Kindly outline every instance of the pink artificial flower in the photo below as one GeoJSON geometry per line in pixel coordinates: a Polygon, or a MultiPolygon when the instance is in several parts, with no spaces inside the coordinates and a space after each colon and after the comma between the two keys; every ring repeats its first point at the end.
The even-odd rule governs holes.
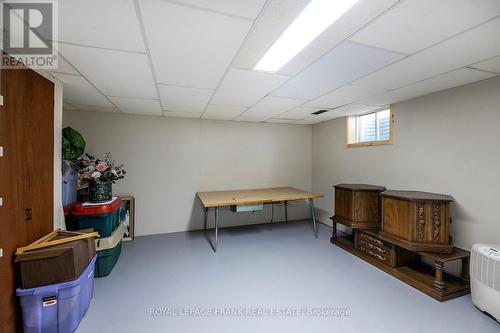
{"type": "Polygon", "coordinates": [[[95,169],[100,172],[104,172],[108,167],[109,166],[105,163],[107,162],[102,161],[97,164],[95,169]]]}
{"type": "Polygon", "coordinates": [[[82,174],[82,178],[88,180],[92,178],[92,173],[90,172],[85,172],[82,174]]]}

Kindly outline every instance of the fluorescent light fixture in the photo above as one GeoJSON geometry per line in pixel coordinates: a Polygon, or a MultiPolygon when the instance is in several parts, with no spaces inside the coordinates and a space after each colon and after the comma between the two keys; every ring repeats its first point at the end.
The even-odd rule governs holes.
{"type": "Polygon", "coordinates": [[[288,62],[340,17],[352,7],[358,0],[312,0],[259,61],[253,69],[262,71],[275,72],[288,62]]]}

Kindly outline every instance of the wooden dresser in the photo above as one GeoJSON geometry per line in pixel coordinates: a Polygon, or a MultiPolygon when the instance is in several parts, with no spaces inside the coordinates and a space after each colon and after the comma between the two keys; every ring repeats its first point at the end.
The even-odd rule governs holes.
{"type": "Polygon", "coordinates": [[[339,223],[350,227],[354,229],[380,229],[380,193],[385,190],[385,187],[373,185],[361,184],[339,184],[335,186],[335,198],[334,200],[335,214],[332,218],[334,226],[334,238],[336,231],[336,224],[339,223]]]}
{"type": "Polygon", "coordinates": [[[452,196],[438,194],[410,191],[384,191],[384,187],[360,184],[340,184],[335,186],[335,216],[332,217],[334,228],[331,242],[345,250],[439,301],[446,301],[470,293],[469,268],[470,252],[454,247],[451,243],[449,235],[449,203],[453,201],[452,196]],[[462,261],[462,271],[460,276],[454,276],[444,272],[444,264],[451,261],[462,261]],[[352,235],[341,233],[337,238],[336,226],[337,222],[352,228],[352,235]],[[433,262],[432,267],[428,262],[433,262]]]}
{"type": "Polygon", "coordinates": [[[451,196],[424,192],[410,191],[386,191],[381,194],[382,200],[382,230],[379,237],[387,241],[412,251],[418,251],[442,253],[453,253],[453,248],[449,235],[449,203],[454,201],[451,196]]]}

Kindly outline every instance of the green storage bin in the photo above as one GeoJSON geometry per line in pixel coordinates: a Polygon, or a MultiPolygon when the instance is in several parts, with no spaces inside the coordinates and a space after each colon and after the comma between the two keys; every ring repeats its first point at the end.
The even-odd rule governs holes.
{"type": "Polygon", "coordinates": [[[104,277],[110,274],[118,259],[121,253],[122,241],[120,241],[115,247],[110,249],[99,251],[97,253],[97,260],[95,264],[95,269],[94,271],[95,277],[104,277]]]}
{"type": "Polygon", "coordinates": [[[71,216],[67,219],[66,226],[67,230],[76,230],[89,229],[91,228],[98,232],[101,238],[109,237],[115,229],[120,224],[120,215],[121,199],[117,198],[109,204],[89,206],[82,204],[77,205],[72,209],[71,216]]]}

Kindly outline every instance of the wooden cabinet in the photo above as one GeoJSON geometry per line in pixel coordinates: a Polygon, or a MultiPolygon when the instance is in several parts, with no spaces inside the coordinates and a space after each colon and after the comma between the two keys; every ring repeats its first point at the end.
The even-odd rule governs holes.
{"type": "Polygon", "coordinates": [[[335,186],[335,198],[334,200],[335,214],[332,219],[334,223],[334,227],[338,223],[348,226],[355,229],[380,229],[380,199],[379,195],[386,187],[372,185],[360,184],[340,184],[335,186]]]}
{"type": "Polygon", "coordinates": [[[412,191],[386,191],[381,194],[382,200],[382,230],[379,235],[382,239],[412,251],[418,251],[444,253],[452,253],[453,249],[449,237],[449,203],[454,201],[451,196],[431,193],[412,191]]]}
{"type": "Polygon", "coordinates": [[[3,199],[3,204],[0,208],[0,246],[3,250],[3,255],[0,259],[0,332],[19,332],[21,316],[15,289],[18,285],[13,257],[16,248],[30,243],[53,230],[54,146],[54,84],[30,69],[9,69],[1,68],[1,88],[0,93],[3,97],[3,104],[0,108],[0,144],[3,148],[3,157],[0,157],[0,195],[3,199]]]}
{"type": "Polygon", "coordinates": [[[355,230],[354,235],[354,247],[361,252],[367,255],[381,263],[388,265],[392,267],[397,267],[415,264],[419,261],[419,255],[411,252],[403,248],[398,247],[393,244],[386,242],[379,238],[377,231],[365,230],[355,230]]]}

